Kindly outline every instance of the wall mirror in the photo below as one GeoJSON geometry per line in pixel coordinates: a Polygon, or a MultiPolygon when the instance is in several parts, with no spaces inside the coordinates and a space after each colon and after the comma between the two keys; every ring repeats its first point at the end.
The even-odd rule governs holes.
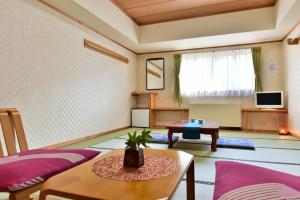
{"type": "Polygon", "coordinates": [[[146,60],[146,89],[149,90],[163,90],[164,88],[164,59],[162,58],[152,58],[146,60]]]}

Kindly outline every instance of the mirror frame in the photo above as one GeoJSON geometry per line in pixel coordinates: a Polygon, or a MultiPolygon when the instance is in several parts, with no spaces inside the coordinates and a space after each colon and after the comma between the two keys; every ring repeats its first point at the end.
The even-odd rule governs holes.
{"type": "Polygon", "coordinates": [[[146,61],[146,90],[164,90],[165,88],[165,62],[164,58],[160,57],[158,58],[148,58],[146,61]],[[148,79],[147,66],[147,62],[152,60],[163,60],[163,84],[162,88],[156,89],[148,89],[148,79]]]}

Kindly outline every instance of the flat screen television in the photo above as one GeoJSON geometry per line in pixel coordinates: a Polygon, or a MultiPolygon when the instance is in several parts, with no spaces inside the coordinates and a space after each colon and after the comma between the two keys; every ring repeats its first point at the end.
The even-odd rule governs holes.
{"type": "Polygon", "coordinates": [[[277,108],[283,108],[283,92],[281,91],[266,91],[262,92],[256,92],[255,96],[256,106],[258,108],[274,109],[277,108]]]}

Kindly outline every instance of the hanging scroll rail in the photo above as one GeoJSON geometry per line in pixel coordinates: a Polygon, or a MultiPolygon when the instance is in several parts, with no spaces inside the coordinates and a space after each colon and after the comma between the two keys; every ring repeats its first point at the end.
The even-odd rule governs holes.
{"type": "Polygon", "coordinates": [[[129,63],[129,59],[126,57],[120,54],[115,52],[100,45],[86,39],[84,39],[84,47],[106,55],[123,62],[125,63],[129,63]]]}

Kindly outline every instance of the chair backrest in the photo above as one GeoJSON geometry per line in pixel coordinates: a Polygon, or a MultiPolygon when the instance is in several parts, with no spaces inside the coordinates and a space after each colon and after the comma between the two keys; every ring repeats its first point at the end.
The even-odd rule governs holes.
{"type": "MultiPolygon", "coordinates": [[[[0,108],[0,123],[2,128],[3,136],[8,155],[12,154],[17,153],[17,148],[16,138],[17,140],[19,145],[20,151],[24,151],[28,150],[28,145],[26,139],[24,130],[20,114],[16,109],[12,108],[0,108]]],[[[0,158],[4,156],[4,153],[3,148],[0,140],[0,158]]]]}

